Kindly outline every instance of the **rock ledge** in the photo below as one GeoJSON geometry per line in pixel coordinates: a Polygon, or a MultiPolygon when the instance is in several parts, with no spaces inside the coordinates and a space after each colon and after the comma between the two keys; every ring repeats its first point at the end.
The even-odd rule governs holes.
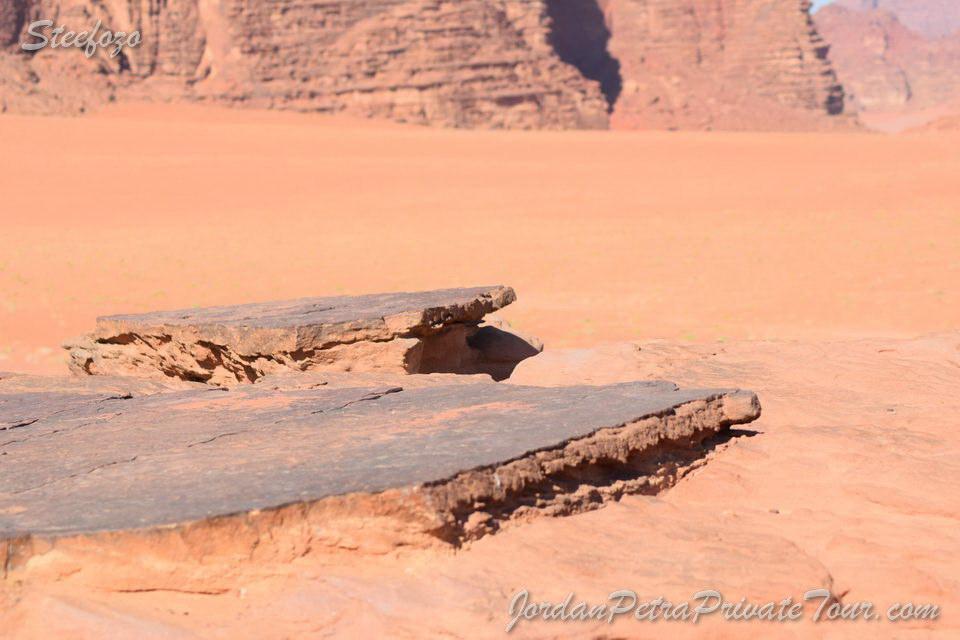
{"type": "Polygon", "coordinates": [[[69,350],[71,371],[81,374],[169,377],[221,386],[255,381],[266,375],[286,370],[381,371],[412,373],[488,373],[499,379],[507,376],[516,363],[541,349],[498,327],[481,327],[484,316],[515,301],[513,288],[497,286],[430,291],[316,298],[98,318],[94,332],[64,346],[69,350]]]}

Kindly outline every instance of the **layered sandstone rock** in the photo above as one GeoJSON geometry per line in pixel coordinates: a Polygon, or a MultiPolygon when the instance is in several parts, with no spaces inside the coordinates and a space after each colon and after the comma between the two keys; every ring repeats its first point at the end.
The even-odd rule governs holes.
{"type": "Polygon", "coordinates": [[[952,103],[960,98],[960,33],[938,38],[927,37],[906,27],[895,14],[879,10],[859,11],[839,6],[828,6],[817,13],[816,22],[831,44],[832,56],[836,63],[841,79],[852,95],[852,99],[859,109],[866,112],[890,112],[928,109],[952,103]]]}
{"type": "Polygon", "coordinates": [[[361,539],[365,529],[396,544],[457,544],[492,533],[513,520],[593,510],[628,493],[659,493],[701,462],[724,430],[759,417],[757,397],[743,391],[681,390],[671,383],[638,382],[604,387],[537,388],[487,383],[402,388],[390,385],[294,390],[249,386],[230,391],[213,389],[160,392],[144,396],[64,392],[0,393],[0,429],[4,461],[0,468],[0,537],[8,567],[29,557],[31,545],[65,536],[179,527],[201,522],[255,532],[280,520],[298,519],[315,527],[317,539],[361,539]]]}
{"type": "Polygon", "coordinates": [[[34,20],[47,19],[60,23],[83,25],[80,29],[92,27],[95,21],[90,5],[73,0],[5,0],[0,7],[0,112],[44,114],[77,114],[97,107],[114,99],[116,86],[124,81],[118,74],[121,69],[116,61],[110,61],[103,55],[88,60],[79,49],[45,49],[30,55],[23,54],[19,43],[35,41],[26,32],[29,24],[34,20]]]}
{"type": "Polygon", "coordinates": [[[622,91],[613,113],[614,126],[653,128],[801,128],[827,124],[829,115],[840,115],[844,110],[844,94],[828,60],[828,48],[809,18],[809,3],[805,0],[706,1],[702,0],[606,0],[605,5],[612,32],[610,51],[619,62],[623,81],[622,91]]]}
{"type": "Polygon", "coordinates": [[[295,0],[272,2],[232,0],[216,3],[186,0],[159,3],[142,0],[111,0],[95,3],[84,0],[24,0],[27,9],[4,17],[6,34],[17,33],[18,15],[67,15],[70,26],[81,31],[100,17],[111,29],[142,31],[143,46],[125,51],[114,63],[114,70],[133,86],[128,88],[131,95],[144,97],[210,99],[261,107],[274,107],[386,117],[400,121],[469,127],[555,128],[606,127],[606,106],[596,85],[560,60],[546,42],[547,18],[543,1],[508,3],[491,0],[343,0],[319,4],[295,0]]]}
{"type": "Polygon", "coordinates": [[[342,111],[412,122],[468,127],[549,128],[606,127],[606,107],[596,86],[558,59],[546,42],[546,19],[544,2],[505,3],[487,0],[451,1],[435,0],[332,3],[319,7],[296,0],[289,0],[279,7],[230,1],[225,11],[231,26],[231,42],[244,41],[237,64],[223,64],[222,56],[212,55],[212,80],[198,87],[198,91],[220,99],[241,100],[266,107],[275,104],[328,112],[342,111]]]}
{"type": "Polygon", "coordinates": [[[481,324],[485,315],[515,301],[515,293],[508,287],[481,288],[318,298],[99,318],[95,332],[67,346],[72,370],[78,374],[169,377],[220,385],[252,382],[268,374],[286,370],[380,371],[410,373],[487,373],[499,379],[508,376],[517,362],[543,349],[500,327],[481,324]]]}
{"type": "MultiPolygon", "coordinates": [[[[0,43],[7,43],[5,85],[6,109],[16,111],[79,111],[108,99],[126,98],[214,100],[234,104],[383,117],[401,121],[463,127],[551,128],[606,127],[611,109],[617,126],[649,128],[822,127],[843,110],[843,95],[826,58],[827,51],[809,20],[807,0],[722,0],[342,0],[316,4],[300,0],[203,2],[199,0],[173,0],[161,3],[138,0],[19,0],[0,15],[0,43]],[[79,31],[101,19],[109,29],[142,32],[143,44],[112,59],[102,54],[82,72],[61,73],[56,69],[17,71],[19,65],[32,66],[15,46],[30,18],[52,17],[79,31]],[[32,90],[18,79],[26,73],[83,79],[97,89],[82,98],[56,87],[33,89],[33,100],[19,95],[32,90]]],[[[73,53],[44,51],[33,59],[51,58],[60,64],[73,53]]]]}

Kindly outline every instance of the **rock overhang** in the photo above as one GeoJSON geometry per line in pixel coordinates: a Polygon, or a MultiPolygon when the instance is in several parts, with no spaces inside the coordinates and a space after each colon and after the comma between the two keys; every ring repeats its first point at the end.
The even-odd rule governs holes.
{"type": "Polygon", "coordinates": [[[382,529],[388,545],[462,544],[531,517],[565,515],[598,508],[627,494],[658,494],[698,467],[728,438],[730,426],[755,420],[761,411],[755,394],[741,390],[681,389],[669,382],[641,381],[602,386],[543,387],[499,384],[521,360],[539,354],[542,343],[514,332],[502,319],[486,316],[517,299],[511,287],[497,286],[419,292],[330,297],[101,317],[94,332],[70,347],[74,377],[62,380],[0,374],[0,542],[7,546],[65,537],[181,531],[199,527],[240,527],[258,537],[265,529],[298,521],[332,543],[382,529]]]}
{"type": "Polygon", "coordinates": [[[295,300],[100,317],[93,332],[67,344],[71,369],[79,374],[166,377],[223,385],[250,382],[282,370],[383,371],[413,373],[485,373],[504,378],[517,362],[540,351],[539,342],[532,344],[498,326],[480,326],[486,316],[512,303],[517,298],[511,287],[493,286],[426,291],[309,298],[295,300]]]}

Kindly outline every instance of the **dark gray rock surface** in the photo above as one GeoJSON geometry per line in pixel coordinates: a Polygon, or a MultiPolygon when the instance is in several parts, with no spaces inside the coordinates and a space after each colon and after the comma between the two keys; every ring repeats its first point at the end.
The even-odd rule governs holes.
{"type": "MultiPolygon", "coordinates": [[[[747,422],[760,413],[754,395],[747,392],[678,389],[674,384],[637,382],[601,387],[536,388],[487,383],[425,386],[406,390],[390,384],[353,388],[281,389],[249,385],[232,390],[212,389],[173,391],[144,396],[62,392],[0,393],[0,538],[131,529],[175,524],[348,494],[376,492],[443,481],[463,471],[501,464],[649,416],[665,414],[688,402],[732,398],[731,404],[742,406],[730,422],[747,422]]],[[[722,424],[701,426],[718,432],[722,424]]]]}
{"type": "Polygon", "coordinates": [[[411,313],[416,320],[404,326],[402,330],[428,329],[434,326],[456,322],[477,323],[487,314],[513,301],[515,297],[511,288],[499,286],[483,287],[459,288],[419,292],[398,292],[352,296],[316,297],[282,301],[122,315],[105,316],[98,319],[98,323],[114,323],[130,326],[189,326],[201,329],[222,326],[249,328],[295,328],[341,325],[346,331],[381,326],[386,318],[411,313]]]}

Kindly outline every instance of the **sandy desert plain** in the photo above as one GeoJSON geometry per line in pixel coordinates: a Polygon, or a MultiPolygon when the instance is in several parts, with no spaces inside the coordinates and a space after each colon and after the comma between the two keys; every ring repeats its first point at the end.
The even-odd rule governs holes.
{"type": "Polygon", "coordinates": [[[202,546],[159,553],[150,535],[107,545],[78,543],[37,552],[25,566],[5,572],[0,591],[0,636],[22,638],[501,637],[513,594],[528,588],[533,599],[560,602],[568,594],[596,603],[618,588],[680,601],[703,589],[718,589],[728,600],[777,601],[826,587],[844,603],[932,603],[942,608],[938,621],[833,621],[780,623],[709,620],[700,624],[520,621],[516,637],[650,638],[673,637],[895,638],[960,637],[960,132],[908,134],[832,133],[507,132],[441,130],[317,116],[204,107],[140,105],[116,107],[81,118],[0,116],[0,370],[48,374],[66,373],[62,341],[90,328],[96,315],[277,299],[504,283],[517,289],[519,300],[501,313],[512,325],[545,341],[545,352],[520,364],[510,382],[545,386],[664,378],[685,385],[743,387],[758,393],[764,414],[673,488],[655,497],[630,496],[591,513],[531,521],[459,548],[391,548],[375,553],[339,547],[303,547],[294,526],[248,549],[222,529],[210,533],[202,546]]]}

